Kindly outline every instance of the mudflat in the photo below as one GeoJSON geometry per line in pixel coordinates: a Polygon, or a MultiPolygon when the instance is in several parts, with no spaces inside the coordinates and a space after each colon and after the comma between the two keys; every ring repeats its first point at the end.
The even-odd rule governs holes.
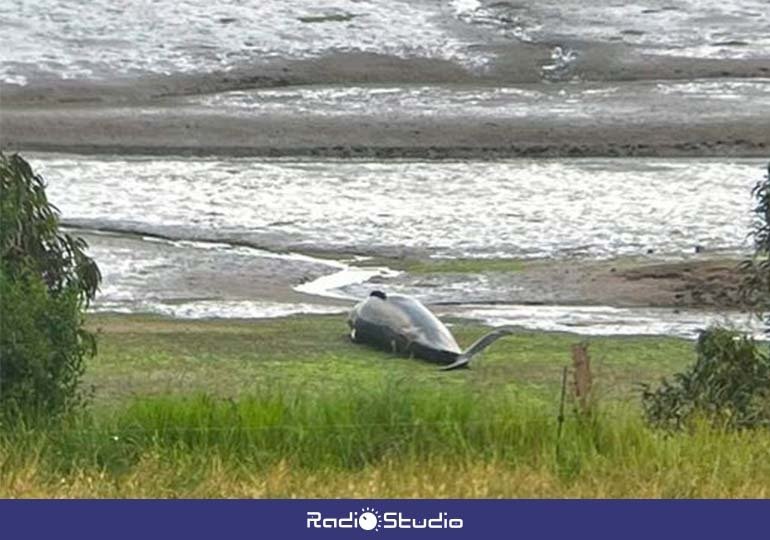
{"type": "Polygon", "coordinates": [[[429,265],[414,274],[407,271],[400,276],[388,279],[383,285],[424,291],[439,303],[447,305],[458,303],[557,305],[598,305],[618,307],[642,307],[736,309],[741,307],[739,289],[742,277],[737,259],[728,257],[705,256],[677,261],[660,261],[636,258],[623,258],[599,261],[595,260],[570,259],[522,262],[515,270],[501,271],[495,269],[495,261],[490,262],[490,272],[478,267],[471,273],[444,271],[432,272],[429,265]]]}
{"type": "Polygon", "coordinates": [[[377,113],[345,117],[305,117],[262,115],[254,117],[226,112],[186,110],[173,107],[157,109],[149,113],[129,107],[78,107],[29,110],[10,108],[3,110],[0,146],[9,150],[117,154],[223,156],[288,156],[447,159],[489,159],[511,157],[651,156],[670,157],[730,156],[735,157],[765,157],[770,149],[770,113],[742,121],[694,119],[687,123],[659,121],[642,125],[624,124],[621,119],[610,125],[588,122],[584,125],[538,119],[507,119],[492,121],[476,118],[407,118],[391,119],[377,113]]]}
{"type": "Polygon", "coordinates": [[[764,59],[705,59],[645,56],[588,48],[564,73],[543,71],[550,48],[519,45],[499,51],[495,64],[484,72],[470,70],[456,63],[433,58],[400,58],[381,54],[331,53],[316,59],[264,63],[223,72],[99,80],[50,80],[24,86],[2,85],[0,147],[11,150],[120,154],[257,156],[298,156],[386,158],[487,159],[510,157],[643,156],[722,156],[765,157],[770,149],[770,83],[764,59]]]}

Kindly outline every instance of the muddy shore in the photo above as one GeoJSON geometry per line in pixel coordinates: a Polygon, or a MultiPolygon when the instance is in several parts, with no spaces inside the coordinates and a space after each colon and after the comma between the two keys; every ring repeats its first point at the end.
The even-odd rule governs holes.
{"type": "Polygon", "coordinates": [[[552,64],[553,43],[512,43],[478,46],[478,50],[494,53],[494,60],[483,69],[472,69],[450,60],[418,56],[406,57],[363,52],[328,52],[316,58],[271,60],[236,66],[224,71],[177,73],[170,75],[148,74],[137,78],[115,76],[109,79],[40,79],[31,85],[21,86],[0,83],[0,91],[4,106],[42,105],[76,103],[137,103],[160,98],[179,97],[234,91],[315,85],[327,86],[432,84],[443,85],[477,84],[491,86],[507,86],[548,82],[590,81],[604,83],[639,81],[711,79],[737,78],[742,79],[770,77],[770,66],[767,58],[705,58],[642,54],[625,45],[617,45],[577,42],[572,44],[581,53],[568,64],[553,70],[546,69],[552,64]]]}
{"type": "Polygon", "coordinates": [[[163,110],[147,114],[130,109],[113,108],[109,109],[68,108],[48,110],[3,109],[0,148],[11,151],[49,151],[91,154],[110,154],[279,157],[298,156],[351,158],[490,159],[513,157],[700,157],[713,156],[740,157],[766,157],[770,151],[770,112],[755,119],[739,121],[694,119],[688,123],[668,122],[664,119],[644,124],[615,123],[610,125],[561,123],[540,120],[518,119],[491,120],[475,118],[408,118],[392,119],[376,115],[328,118],[265,116],[250,118],[225,113],[163,110]]]}
{"type": "Polygon", "coordinates": [[[606,261],[536,261],[523,263],[520,269],[510,272],[490,272],[469,274],[429,273],[414,274],[407,272],[394,279],[371,281],[365,287],[392,287],[407,291],[421,290],[433,298],[436,304],[474,303],[485,304],[579,305],[588,306],[686,308],[718,309],[739,309],[741,305],[738,290],[741,280],[737,258],[703,258],[667,262],[639,259],[622,259],[606,261]]]}
{"type": "Polygon", "coordinates": [[[207,249],[205,243],[169,243],[159,238],[152,241],[118,235],[103,234],[84,234],[105,273],[105,285],[96,302],[99,310],[127,307],[138,312],[152,305],[179,305],[191,302],[270,305],[282,309],[301,305],[312,311],[343,310],[375,289],[416,295],[437,308],[471,304],[512,305],[606,306],[620,308],[671,308],[717,310],[741,309],[739,256],[707,252],[678,260],[663,260],[653,257],[625,257],[607,260],[573,259],[438,259],[415,255],[388,255],[381,253],[368,259],[332,250],[285,254],[236,247],[224,252],[207,249]],[[351,283],[327,289],[323,286],[299,287],[337,273],[346,268],[346,272],[364,271],[369,278],[351,283]],[[137,253],[130,262],[119,254],[127,252],[137,253]],[[136,279],[136,275],[152,274],[153,280],[136,279]],[[133,267],[133,273],[126,274],[122,268],[126,263],[133,267]],[[126,305],[126,294],[132,301],[126,305]]]}
{"type": "Polygon", "coordinates": [[[719,60],[657,57],[589,48],[562,74],[542,72],[550,48],[522,45],[499,55],[493,67],[479,74],[448,61],[366,54],[334,54],[318,59],[269,64],[220,73],[96,81],[44,81],[28,86],[0,85],[0,149],[26,151],[50,151],[108,154],[335,157],[449,159],[492,159],[513,157],[651,156],[670,157],[766,157],[770,152],[770,73],[764,60],[719,60]],[[379,101],[378,94],[396,92],[390,102],[379,101]],[[414,91],[426,94],[415,104],[414,91]],[[358,89],[362,97],[348,95],[358,89]]]}

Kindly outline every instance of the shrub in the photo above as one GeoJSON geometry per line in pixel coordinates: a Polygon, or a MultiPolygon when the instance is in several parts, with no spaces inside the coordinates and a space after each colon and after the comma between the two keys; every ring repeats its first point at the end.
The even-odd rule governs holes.
{"type": "MultiPolygon", "coordinates": [[[[728,428],[752,427],[770,424],[770,360],[766,352],[759,350],[753,338],[722,328],[713,328],[701,334],[696,345],[697,362],[686,371],[675,375],[672,381],[664,380],[659,388],[652,390],[649,385],[643,385],[643,404],[647,420],[655,426],[678,429],[696,417],[705,417],[712,422],[728,428]]],[[[756,184],[752,192],[756,202],[753,210],[755,218],[752,234],[754,245],[754,255],[740,264],[743,277],[740,290],[745,306],[758,316],[765,316],[766,324],[770,323],[767,315],[770,310],[770,164],[767,176],[756,184]]]]}
{"type": "Polygon", "coordinates": [[[697,360],[689,369],[674,376],[672,381],[664,380],[659,388],[652,390],[648,384],[643,386],[643,404],[646,417],[651,424],[670,429],[680,429],[691,420],[704,417],[718,426],[730,428],[753,427],[770,424],[768,401],[770,394],[770,358],[757,345],[752,338],[724,328],[713,328],[701,333],[696,346],[697,360]]]}
{"type": "Polygon", "coordinates": [[[78,387],[85,357],[95,352],[95,339],[84,327],[83,313],[97,291],[101,278],[97,265],[85,254],[86,242],[60,231],[58,210],[48,202],[42,177],[33,173],[28,163],[18,155],[7,156],[0,154],[0,411],[6,416],[32,412],[50,415],[64,412],[83,400],[78,387]]]}
{"type": "MultiPolygon", "coordinates": [[[[764,316],[769,311],[770,305],[770,163],[767,176],[756,184],[752,192],[756,202],[753,210],[755,217],[753,229],[751,234],[754,242],[754,253],[752,257],[741,262],[740,267],[743,278],[740,289],[741,295],[745,305],[758,316],[764,316]]],[[[770,322],[765,318],[766,326],[770,322]]]]}

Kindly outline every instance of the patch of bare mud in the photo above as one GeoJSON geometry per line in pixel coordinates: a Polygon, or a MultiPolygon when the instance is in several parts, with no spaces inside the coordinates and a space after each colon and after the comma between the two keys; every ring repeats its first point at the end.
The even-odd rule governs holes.
{"type": "Polygon", "coordinates": [[[365,295],[367,290],[376,287],[416,295],[428,303],[439,304],[479,304],[596,305],[622,307],[647,307],[721,309],[736,309],[740,307],[738,288],[741,279],[735,259],[698,259],[670,262],[629,260],[599,261],[556,260],[525,263],[520,270],[511,272],[486,272],[469,274],[429,273],[418,275],[405,273],[393,279],[375,279],[365,284],[349,287],[348,292],[352,295],[365,295]]]}

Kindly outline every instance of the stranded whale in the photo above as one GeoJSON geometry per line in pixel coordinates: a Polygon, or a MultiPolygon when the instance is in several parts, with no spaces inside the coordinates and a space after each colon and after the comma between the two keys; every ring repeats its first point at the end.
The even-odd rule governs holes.
{"type": "Polygon", "coordinates": [[[397,353],[406,354],[445,365],[442,369],[448,370],[466,366],[472,358],[498,339],[513,332],[510,327],[500,327],[482,337],[463,352],[447,327],[419,301],[406,295],[387,295],[380,291],[373,291],[367,299],[357,304],[350,313],[348,323],[351,329],[350,336],[354,342],[368,344],[397,353]]]}

